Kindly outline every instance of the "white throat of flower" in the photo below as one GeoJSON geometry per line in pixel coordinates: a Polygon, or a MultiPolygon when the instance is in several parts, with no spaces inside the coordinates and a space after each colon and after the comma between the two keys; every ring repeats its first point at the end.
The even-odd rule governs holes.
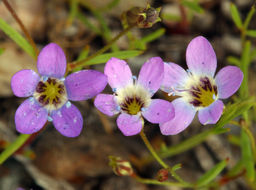
{"type": "Polygon", "coordinates": [[[141,85],[137,83],[136,79],[135,82],[132,84],[127,85],[126,87],[115,90],[114,89],[115,94],[114,92],[116,102],[119,106],[119,109],[123,112],[131,115],[135,115],[140,114],[140,112],[146,109],[150,105],[151,101],[151,97],[150,92],[141,85]]]}
{"type": "Polygon", "coordinates": [[[217,87],[214,80],[211,76],[199,75],[193,74],[190,72],[188,72],[188,78],[182,83],[174,88],[171,88],[171,93],[170,91],[169,95],[173,95],[180,96],[187,102],[193,106],[198,110],[202,108],[207,107],[212,104],[212,103],[218,99],[218,92],[217,87]]]}

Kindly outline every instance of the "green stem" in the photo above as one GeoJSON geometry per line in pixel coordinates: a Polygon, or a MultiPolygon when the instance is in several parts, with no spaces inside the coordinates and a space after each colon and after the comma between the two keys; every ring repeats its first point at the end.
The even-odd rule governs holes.
{"type": "Polygon", "coordinates": [[[85,63],[90,60],[103,53],[109,49],[118,39],[124,35],[134,27],[134,25],[131,25],[120,33],[114,38],[105,46],[101,49],[92,55],[88,57],[85,59],[78,61],[73,62],[68,65],[68,67],[67,71],[71,71],[78,67],[84,66],[85,63]]]}
{"type": "Polygon", "coordinates": [[[151,153],[152,155],[163,168],[167,169],[176,180],[185,185],[190,185],[190,184],[186,182],[177,175],[175,171],[164,162],[156,152],[149,141],[145,134],[143,128],[140,133],[140,135],[141,137],[148,149],[151,153]]]}
{"type": "Polygon", "coordinates": [[[22,134],[17,138],[16,139],[16,140],[5,149],[0,155],[0,164],[1,164],[6,160],[21,147],[27,140],[31,135],[29,134],[22,134]]]}
{"type": "Polygon", "coordinates": [[[176,182],[172,182],[166,181],[162,182],[152,179],[141,178],[141,177],[136,176],[134,177],[138,182],[146,184],[158,185],[169,186],[184,187],[184,188],[189,187],[193,187],[193,186],[189,184],[185,184],[176,182]]]}
{"type": "Polygon", "coordinates": [[[152,155],[163,168],[167,169],[171,168],[161,159],[153,148],[146,136],[143,129],[142,129],[140,133],[140,135],[145,144],[152,155]]]}

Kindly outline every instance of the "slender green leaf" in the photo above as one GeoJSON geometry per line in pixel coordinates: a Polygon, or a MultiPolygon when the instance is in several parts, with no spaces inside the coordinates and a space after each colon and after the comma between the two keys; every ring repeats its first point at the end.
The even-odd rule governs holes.
{"type": "Polygon", "coordinates": [[[26,39],[13,28],[7,24],[4,20],[0,18],[0,29],[7,35],[18,45],[26,52],[31,56],[34,57],[36,57],[36,53],[35,53],[33,48],[26,39]]]}
{"type": "Polygon", "coordinates": [[[172,171],[175,171],[181,169],[182,165],[183,164],[178,163],[180,164],[177,164],[172,167],[172,171]]]}
{"type": "Polygon", "coordinates": [[[102,54],[90,60],[83,64],[83,66],[88,65],[93,65],[97,64],[106,63],[110,58],[115,57],[121,59],[126,59],[140,55],[140,54],[144,52],[142,51],[132,50],[129,50],[125,51],[121,51],[110,53],[108,53],[102,54]]]}
{"type": "Polygon", "coordinates": [[[196,185],[198,187],[200,187],[208,184],[218,176],[222,170],[226,167],[227,163],[228,160],[224,160],[222,161],[217,164],[211,169],[208,171],[202,176],[197,180],[196,185]]]}
{"type": "Polygon", "coordinates": [[[232,144],[238,146],[240,146],[240,137],[233,135],[229,135],[228,137],[228,141],[232,144]]]}
{"type": "MultiPolygon", "coordinates": [[[[89,51],[89,46],[86,46],[80,53],[77,59],[77,61],[82,61],[80,60],[86,59],[87,55],[88,57],[89,51]]],[[[76,68],[72,71],[74,72],[82,70],[83,66],[81,66],[76,68]]]]}
{"type": "Polygon", "coordinates": [[[88,46],[82,50],[79,55],[77,59],[77,61],[80,61],[84,59],[88,56],[89,51],[89,47],[88,46]]]}
{"type": "Polygon", "coordinates": [[[238,58],[231,56],[230,55],[227,59],[227,61],[231,64],[238,66],[242,65],[240,64],[240,60],[238,58]]]}
{"type": "Polygon", "coordinates": [[[70,3],[70,10],[68,19],[68,23],[72,23],[73,19],[74,19],[78,12],[78,1],[76,0],[71,0],[70,3]]]}
{"type": "Polygon", "coordinates": [[[142,50],[146,49],[146,44],[157,39],[162,36],[165,32],[165,29],[163,28],[161,28],[157,30],[144,37],[139,40],[136,40],[134,43],[135,48],[138,49],[142,49],[142,50]]]}
{"type": "Polygon", "coordinates": [[[246,33],[246,35],[252,37],[256,37],[256,30],[247,30],[246,33]]]}
{"type": "Polygon", "coordinates": [[[147,43],[148,43],[157,39],[162,36],[165,32],[165,29],[163,28],[161,28],[157,30],[142,38],[141,39],[142,42],[147,43]]]}
{"type": "Polygon", "coordinates": [[[250,10],[246,17],[244,24],[244,28],[246,31],[251,20],[253,15],[254,15],[255,11],[255,6],[253,5],[250,10]]]}
{"type": "Polygon", "coordinates": [[[235,166],[234,166],[228,171],[227,176],[233,176],[237,175],[243,170],[244,166],[243,165],[242,160],[239,160],[236,164],[235,166]]]}
{"type": "Polygon", "coordinates": [[[242,160],[244,167],[245,165],[246,170],[246,174],[247,178],[251,181],[254,181],[255,175],[254,162],[252,150],[250,140],[248,136],[244,130],[242,130],[241,135],[241,140],[242,156],[242,160]]]}
{"type": "Polygon", "coordinates": [[[0,48],[0,56],[4,51],[5,49],[4,48],[0,48]]]}
{"type": "Polygon", "coordinates": [[[240,29],[242,28],[242,21],[239,14],[238,10],[235,4],[231,3],[230,9],[232,18],[236,26],[240,29]]]}
{"type": "Polygon", "coordinates": [[[216,130],[213,128],[209,130],[207,130],[189,138],[181,142],[180,144],[174,145],[166,149],[159,153],[161,157],[166,158],[164,157],[168,157],[179,154],[188,150],[196,146],[206,140],[210,135],[217,134],[225,133],[226,132],[230,130],[226,128],[220,130],[216,130]]]}
{"type": "Polygon", "coordinates": [[[190,9],[198,13],[203,13],[204,12],[203,7],[202,9],[198,3],[194,1],[182,0],[182,2],[181,2],[183,6],[185,6],[190,9]]]}
{"type": "Polygon", "coordinates": [[[255,99],[252,97],[248,98],[244,100],[241,100],[233,104],[226,106],[226,107],[222,116],[216,125],[216,128],[222,128],[225,124],[229,123],[229,122],[243,113],[248,110],[254,105],[255,105],[255,99]]]}
{"type": "Polygon", "coordinates": [[[248,86],[248,68],[250,64],[251,60],[250,59],[251,42],[250,41],[246,41],[243,50],[241,60],[241,65],[240,67],[242,71],[244,76],[243,79],[242,83],[240,87],[239,92],[240,96],[245,98],[248,97],[249,93],[248,86]]]}
{"type": "Polygon", "coordinates": [[[21,134],[14,140],[16,141],[12,142],[8,147],[7,146],[3,152],[1,152],[0,157],[0,165],[6,160],[20,148],[28,139],[31,135],[29,134],[21,134]]]}

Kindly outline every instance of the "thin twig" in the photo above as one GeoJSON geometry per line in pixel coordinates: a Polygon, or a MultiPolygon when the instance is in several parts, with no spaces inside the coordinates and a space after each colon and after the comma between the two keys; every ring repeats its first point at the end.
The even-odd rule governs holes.
{"type": "Polygon", "coordinates": [[[134,27],[134,25],[132,25],[128,27],[120,33],[108,43],[108,44],[98,51],[90,56],[84,59],[79,61],[71,62],[68,66],[67,72],[72,70],[77,67],[84,65],[82,64],[92,59],[108,50],[118,39],[124,35],[134,27]]]}

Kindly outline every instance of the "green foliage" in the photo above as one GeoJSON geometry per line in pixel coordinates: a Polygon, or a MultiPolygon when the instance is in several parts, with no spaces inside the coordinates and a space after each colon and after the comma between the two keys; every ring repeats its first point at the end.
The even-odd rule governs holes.
{"type": "Polygon", "coordinates": [[[68,23],[71,23],[77,14],[78,12],[78,1],[76,0],[71,0],[70,3],[70,10],[69,14],[68,23]]]}
{"type": "Polygon", "coordinates": [[[90,65],[94,65],[99,64],[106,63],[110,58],[115,57],[121,59],[126,59],[134,57],[139,55],[144,52],[136,50],[128,50],[126,51],[120,51],[111,53],[107,53],[99,55],[91,59],[83,64],[82,66],[90,65]]]}
{"type": "Polygon", "coordinates": [[[232,18],[234,22],[237,27],[237,28],[241,29],[242,27],[242,21],[240,17],[240,15],[237,8],[235,4],[231,3],[230,9],[232,18]]]}
{"type": "Polygon", "coordinates": [[[216,130],[213,128],[209,130],[207,130],[191,137],[185,140],[179,144],[178,145],[174,145],[163,150],[159,153],[161,157],[168,157],[179,154],[188,150],[192,148],[193,148],[207,139],[210,135],[217,134],[225,133],[226,132],[230,130],[228,129],[220,129],[216,130]]]}
{"type": "Polygon", "coordinates": [[[241,115],[245,112],[249,110],[251,107],[255,105],[255,99],[254,97],[250,97],[248,98],[243,100],[239,100],[239,101],[233,104],[226,106],[224,112],[222,116],[216,125],[216,128],[220,128],[227,124],[228,123],[235,118],[241,115]]]}
{"type": "Polygon", "coordinates": [[[240,96],[244,98],[248,97],[249,92],[248,89],[248,72],[250,61],[251,63],[250,56],[251,43],[250,41],[246,41],[244,46],[241,58],[241,63],[240,67],[244,75],[243,81],[241,85],[239,90],[240,96]]]}
{"type": "Polygon", "coordinates": [[[203,8],[201,8],[197,1],[182,0],[181,3],[183,6],[187,7],[191,10],[192,10],[197,13],[202,13],[204,12],[203,8]]]}
{"type": "Polygon", "coordinates": [[[244,166],[246,169],[246,174],[247,178],[251,181],[254,181],[255,175],[254,163],[254,159],[253,157],[251,144],[250,140],[248,136],[244,130],[243,129],[241,135],[241,139],[242,157],[242,162],[244,166]]]}
{"type": "Polygon", "coordinates": [[[0,48],[0,55],[3,54],[3,53],[5,49],[4,48],[0,48]]]}
{"type": "Polygon", "coordinates": [[[247,30],[246,33],[246,35],[252,37],[256,37],[256,30],[247,30]]]}
{"type": "Polygon", "coordinates": [[[139,49],[144,50],[146,49],[146,45],[151,42],[157,39],[163,35],[164,35],[165,31],[165,29],[163,28],[161,28],[151,33],[144,37],[139,40],[136,40],[134,43],[135,48],[139,49]]]}
{"type": "Polygon", "coordinates": [[[208,184],[215,179],[226,166],[227,164],[228,159],[224,160],[215,165],[213,168],[208,171],[202,176],[197,180],[196,185],[197,187],[201,187],[206,185],[208,184]]]}
{"type": "Polygon", "coordinates": [[[255,11],[255,6],[253,5],[250,10],[249,13],[248,13],[244,23],[244,28],[246,31],[251,20],[253,15],[254,15],[255,11]]]}
{"type": "Polygon", "coordinates": [[[26,52],[31,56],[34,57],[36,57],[36,53],[35,53],[33,48],[27,40],[13,28],[9,25],[2,19],[0,17],[0,29],[7,35],[18,45],[26,52]]]}
{"type": "Polygon", "coordinates": [[[228,56],[227,61],[231,64],[235,65],[239,67],[240,65],[240,60],[237,58],[232,56],[228,56]]]}

